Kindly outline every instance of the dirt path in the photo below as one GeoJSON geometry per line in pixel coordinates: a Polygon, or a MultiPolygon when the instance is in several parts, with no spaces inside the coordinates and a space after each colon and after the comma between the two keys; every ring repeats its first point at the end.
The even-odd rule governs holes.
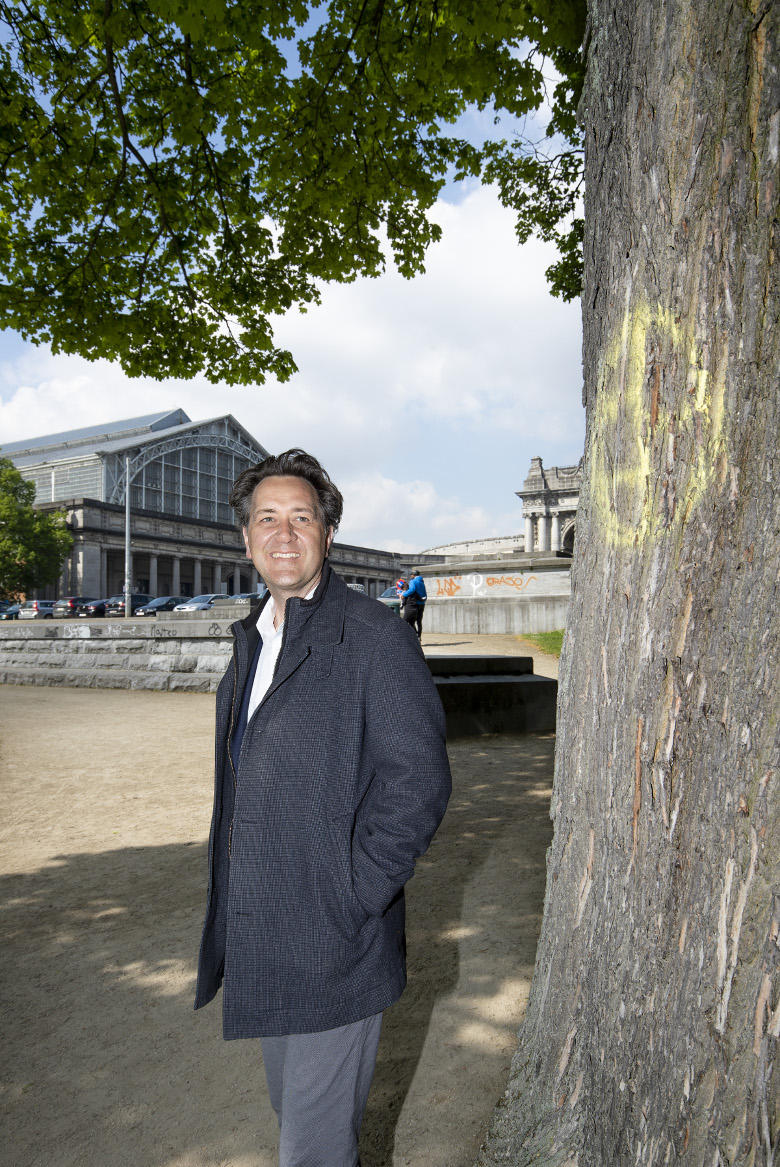
{"type": "MultiPolygon", "coordinates": [[[[0,1164],[24,1167],[274,1167],[276,1141],[275,1120],[266,1097],[257,1041],[223,1043],[218,1006],[193,1013],[194,964],[204,906],[206,841],[211,805],[213,695],[40,688],[0,687],[0,786],[3,798],[1,891],[4,1136],[0,1164]]],[[[409,888],[409,988],[386,1016],[375,1082],[364,1127],[364,1167],[469,1167],[504,1082],[530,983],[544,889],[553,738],[528,736],[463,740],[451,748],[456,790],[443,827],[409,888]]]]}

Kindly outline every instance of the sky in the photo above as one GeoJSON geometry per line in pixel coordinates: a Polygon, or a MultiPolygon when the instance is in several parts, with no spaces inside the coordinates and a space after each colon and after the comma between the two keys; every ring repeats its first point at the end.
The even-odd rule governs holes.
{"type": "Polygon", "coordinates": [[[248,387],[213,386],[202,377],[188,381],[127,378],[117,364],[51,353],[8,332],[0,333],[0,443],[181,407],[194,421],[230,413],[272,454],[298,445],[318,457],[345,496],[339,541],[408,553],[463,539],[512,534],[522,530],[522,507],[514,492],[521,489],[533,455],[542,457],[545,466],[575,464],[583,453],[580,305],[556,300],[548,293],[543,270],[555,259],[555,249],[536,240],[518,246],[512,213],[502,208],[493,189],[476,185],[466,191],[447,189],[432,213],[443,229],[443,240],[429,249],[426,273],[407,281],[389,266],[384,276],[324,288],[321,306],[277,320],[276,342],[291,350],[300,370],[288,383],[248,387]]]}

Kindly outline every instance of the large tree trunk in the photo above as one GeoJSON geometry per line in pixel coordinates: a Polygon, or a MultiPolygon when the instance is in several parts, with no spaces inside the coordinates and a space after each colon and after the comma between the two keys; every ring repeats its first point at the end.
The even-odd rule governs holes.
{"type": "Polygon", "coordinates": [[[571,610],[562,666],[551,850],[545,915],[529,1008],[505,1099],[498,1109],[479,1162],[590,1167],[676,1163],[769,1165],[778,1153],[777,1102],[772,1079],[780,1019],[777,801],[778,509],[775,487],[779,435],[777,314],[778,6],[770,0],[591,0],[587,84],[582,107],[587,136],[586,277],[583,304],[587,431],[585,487],[579,512],[571,610]]]}

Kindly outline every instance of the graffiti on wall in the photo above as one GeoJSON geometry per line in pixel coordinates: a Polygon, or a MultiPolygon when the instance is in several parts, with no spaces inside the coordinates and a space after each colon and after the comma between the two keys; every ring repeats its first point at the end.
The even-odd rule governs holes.
{"type": "Polygon", "coordinates": [[[486,580],[486,587],[491,588],[505,586],[521,591],[537,578],[534,576],[503,575],[501,576],[488,576],[486,580]]]}
{"type": "Polygon", "coordinates": [[[456,594],[475,597],[493,594],[506,590],[510,593],[520,593],[536,580],[536,576],[523,574],[493,575],[483,576],[477,572],[464,576],[459,575],[435,579],[434,598],[445,598],[452,597],[456,594]]]}
{"type": "Polygon", "coordinates": [[[443,579],[435,579],[436,588],[435,597],[450,597],[460,591],[461,585],[457,581],[457,577],[450,577],[443,579]]]}

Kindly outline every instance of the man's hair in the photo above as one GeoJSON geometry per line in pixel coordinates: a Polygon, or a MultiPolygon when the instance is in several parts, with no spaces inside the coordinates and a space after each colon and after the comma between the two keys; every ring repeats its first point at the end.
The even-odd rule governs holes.
{"type": "Polygon", "coordinates": [[[310,483],[316,492],[320,517],[325,529],[337,530],[343,510],[343,496],[317,459],[300,449],[294,448],[276,456],[269,456],[261,462],[243,471],[235,481],[228,502],[234,510],[242,527],[248,527],[251,502],[255,488],[264,479],[275,476],[292,476],[299,477],[310,483]]]}

